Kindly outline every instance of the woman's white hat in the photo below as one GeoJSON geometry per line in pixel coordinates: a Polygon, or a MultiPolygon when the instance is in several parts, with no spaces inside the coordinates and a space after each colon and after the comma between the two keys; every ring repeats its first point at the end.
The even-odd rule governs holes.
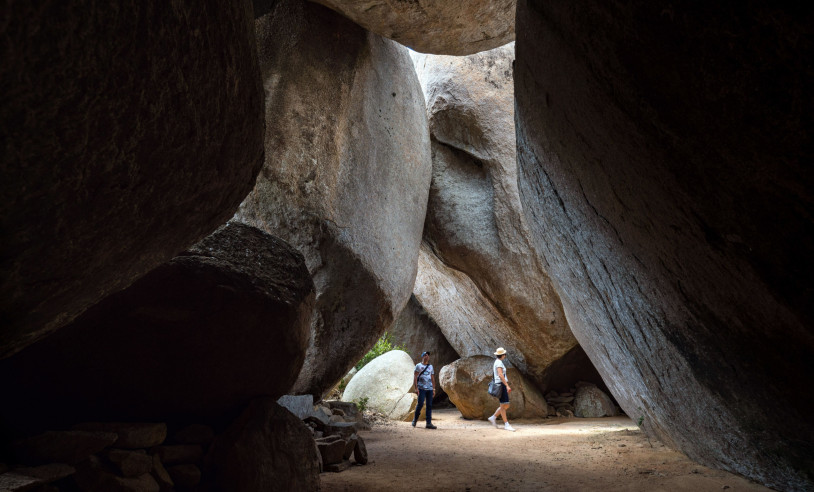
{"type": "Polygon", "coordinates": [[[494,355],[498,356],[506,354],[506,350],[502,347],[499,347],[494,354],[494,355]]]}

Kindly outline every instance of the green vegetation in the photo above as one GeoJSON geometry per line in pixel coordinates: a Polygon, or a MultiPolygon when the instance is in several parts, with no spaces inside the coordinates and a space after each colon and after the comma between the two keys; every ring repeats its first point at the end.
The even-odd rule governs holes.
{"type": "Polygon", "coordinates": [[[367,408],[367,406],[369,399],[368,397],[362,397],[353,402],[357,405],[359,412],[364,412],[367,408]]]}
{"type": "Polygon", "coordinates": [[[406,351],[406,347],[399,345],[393,345],[392,336],[386,332],[385,332],[370,351],[360,360],[355,367],[359,370],[372,360],[385,353],[392,350],[401,350],[406,351]]]}

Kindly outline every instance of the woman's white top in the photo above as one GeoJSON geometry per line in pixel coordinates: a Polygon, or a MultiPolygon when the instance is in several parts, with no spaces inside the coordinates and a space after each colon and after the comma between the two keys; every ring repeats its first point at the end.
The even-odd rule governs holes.
{"type": "Polygon", "coordinates": [[[497,370],[499,367],[503,369],[503,375],[508,383],[508,378],[505,365],[501,359],[496,358],[493,367],[493,373],[494,379],[496,383],[502,384],[502,381],[499,376],[497,370]]]}

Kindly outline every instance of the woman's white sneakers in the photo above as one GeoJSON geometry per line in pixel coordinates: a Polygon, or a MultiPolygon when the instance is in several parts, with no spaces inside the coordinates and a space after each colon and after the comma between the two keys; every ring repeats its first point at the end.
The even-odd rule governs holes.
{"type": "MultiPolygon", "coordinates": [[[[496,421],[496,416],[493,415],[487,419],[496,428],[498,428],[498,425],[496,421]]],[[[504,429],[508,431],[512,431],[512,432],[516,431],[507,421],[504,425],[504,429]]]]}

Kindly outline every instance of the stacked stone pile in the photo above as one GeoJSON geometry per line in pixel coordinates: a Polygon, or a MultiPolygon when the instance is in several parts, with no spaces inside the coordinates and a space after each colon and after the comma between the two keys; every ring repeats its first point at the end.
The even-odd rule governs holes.
{"type": "Polygon", "coordinates": [[[200,484],[205,451],[216,435],[211,427],[202,425],[190,425],[179,429],[168,436],[168,428],[166,423],[84,423],[74,426],[71,430],[51,431],[15,441],[10,447],[10,456],[16,461],[15,465],[2,467],[7,470],[0,475],[0,490],[9,491],[38,490],[44,491],[67,490],[94,491],[148,491],[193,490],[200,484]]]}
{"type": "Polygon", "coordinates": [[[619,415],[619,409],[610,397],[593,383],[583,382],[577,382],[575,386],[564,392],[550,391],[544,396],[549,406],[549,416],[595,418],[619,415]]]}
{"type": "Polygon", "coordinates": [[[365,426],[355,422],[339,422],[338,417],[354,419],[358,416],[343,405],[327,406],[330,417],[322,409],[310,416],[308,425],[270,398],[259,398],[250,402],[237,419],[218,430],[208,425],[169,425],[165,423],[83,423],[66,430],[49,431],[12,442],[5,451],[12,464],[0,464],[0,492],[34,492],[76,491],[85,492],[176,492],[211,490],[249,491],[258,490],[314,490],[318,488],[323,458],[319,442],[341,442],[343,448],[338,462],[327,453],[329,470],[349,465],[348,459],[353,453],[356,463],[367,463],[366,448],[356,432],[365,426]]]}
{"type": "Polygon", "coordinates": [[[319,455],[319,466],[320,472],[342,472],[351,466],[350,457],[359,465],[365,465],[368,461],[366,446],[358,431],[371,429],[355,403],[331,400],[314,406],[311,395],[287,395],[278,399],[278,403],[303,420],[312,433],[319,455]]]}

